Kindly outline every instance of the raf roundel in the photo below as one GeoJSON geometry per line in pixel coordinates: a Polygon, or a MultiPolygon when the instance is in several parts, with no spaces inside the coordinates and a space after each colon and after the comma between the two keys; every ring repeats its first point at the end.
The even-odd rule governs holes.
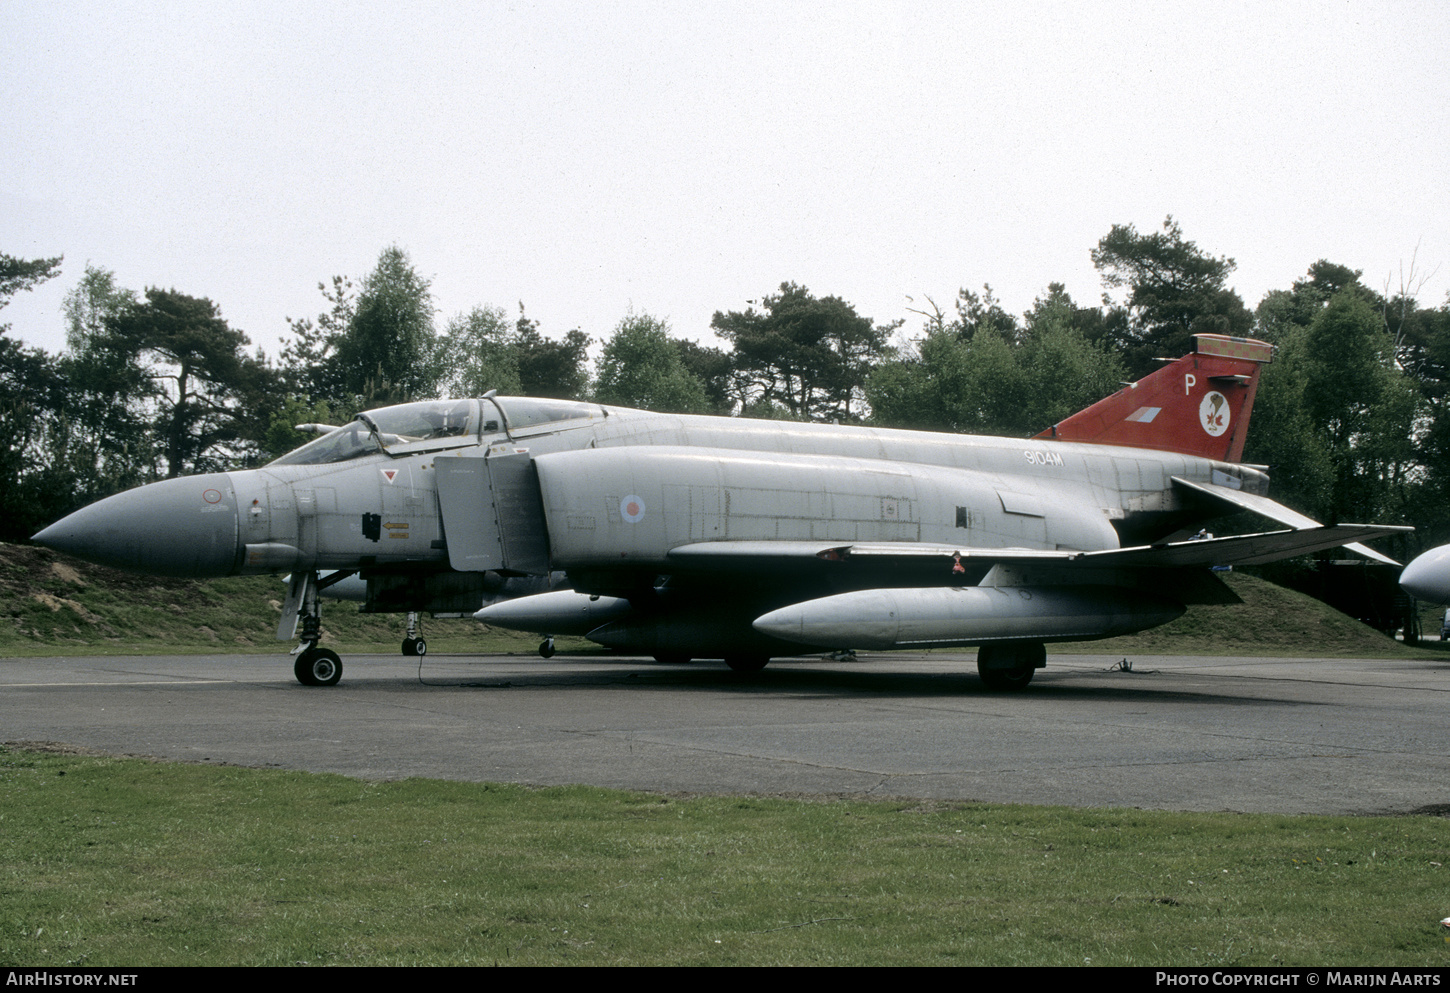
{"type": "Polygon", "coordinates": [[[1211,391],[1206,394],[1201,402],[1199,412],[1200,424],[1208,435],[1216,437],[1223,435],[1229,428],[1230,411],[1228,402],[1224,395],[1216,391],[1211,391]]]}
{"type": "Polygon", "coordinates": [[[640,522],[645,517],[645,503],[638,495],[630,495],[623,498],[620,503],[620,514],[625,521],[632,524],[640,522]]]}

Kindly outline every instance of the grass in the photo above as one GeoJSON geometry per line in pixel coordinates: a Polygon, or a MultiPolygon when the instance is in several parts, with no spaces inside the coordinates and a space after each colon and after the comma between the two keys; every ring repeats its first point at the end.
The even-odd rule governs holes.
{"type": "Polygon", "coordinates": [[[1436,921],[1446,915],[1450,823],[1439,817],[1341,818],[1044,808],[975,804],[874,803],[626,793],[582,786],[546,789],[422,780],[377,783],[332,776],[9,749],[0,750],[0,963],[7,965],[585,964],[806,965],[1450,965],[1450,949],[1436,921]]]}
{"type": "Polygon", "coordinates": [[[1156,654],[1238,656],[1444,659],[1450,652],[1437,641],[1411,648],[1311,597],[1242,571],[1225,574],[1224,579],[1244,603],[1224,606],[1194,606],[1172,623],[1129,636],[1092,643],[1057,645],[1056,651],[1133,655],[1156,654]]]}

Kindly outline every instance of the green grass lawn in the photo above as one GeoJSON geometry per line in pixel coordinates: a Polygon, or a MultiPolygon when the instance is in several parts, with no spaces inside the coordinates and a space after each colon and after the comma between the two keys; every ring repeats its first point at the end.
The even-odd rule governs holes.
{"type": "Polygon", "coordinates": [[[0,751],[0,962],[9,965],[579,964],[1076,965],[1450,965],[1450,945],[1437,921],[1450,913],[1450,823],[1438,817],[1340,818],[1021,807],[962,803],[812,801],[625,793],[581,786],[546,789],[422,780],[376,783],[335,776],[10,750],[0,751]]]}

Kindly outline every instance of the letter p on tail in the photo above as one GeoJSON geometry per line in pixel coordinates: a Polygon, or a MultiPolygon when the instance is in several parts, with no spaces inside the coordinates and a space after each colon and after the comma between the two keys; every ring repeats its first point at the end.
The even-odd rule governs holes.
{"type": "Polygon", "coordinates": [[[1240,461],[1262,366],[1272,360],[1273,345],[1253,339],[1201,334],[1195,336],[1195,350],[1041,433],[1036,438],[1147,448],[1234,462],[1240,461]]]}

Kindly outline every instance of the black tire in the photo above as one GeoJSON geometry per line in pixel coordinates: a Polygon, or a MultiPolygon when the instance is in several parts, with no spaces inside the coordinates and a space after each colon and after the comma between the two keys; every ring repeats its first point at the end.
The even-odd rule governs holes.
{"type": "Polygon", "coordinates": [[[308,686],[318,685],[313,678],[311,669],[312,655],[315,649],[307,649],[297,656],[294,663],[294,675],[301,684],[308,686]]]}
{"type": "Polygon", "coordinates": [[[415,656],[420,657],[426,656],[427,652],[427,648],[426,641],[420,637],[415,639],[414,654],[415,656]]]}
{"type": "Polygon", "coordinates": [[[303,652],[298,656],[294,666],[294,674],[300,683],[310,686],[333,686],[340,680],[343,667],[339,656],[329,649],[312,648],[303,652]]]}
{"type": "Polygon", "coordinates": [[[1013,692],[1025,689],[1031,683],[1035,670],[1031,668],[1021,667],[1010,669],[984,669],[979,666],[979,675],[983,682],[989,690],[1007,692],[1013,692]]]}
{"type": "Polygon", "coordinates": [[[401,644],[401,654],[405,657],[412,657],[415,653],[414,648],[417,640],[409,638],[404,640],[401,644]]]}
{"type": "Polygon", "coordinates": [[[1013,692],[1025,689],[1031,682],[1036,669],[1045,666],[1045,646],[1041,643],[1026,642],[983,646],[978,652],[978,675],[989,690],[1013,692]]]}
{"type": "Polygon", "coordinates": [[[770,660],[770,656],[758,654],[739,654],[737,655],[727,655],[724,660],[727,666],[732,670],[738,672],[758,672],[765,668],[770,660]]]}
{"type": "Polygon", "coordinates": [[[541,657],[547,659],[551,658],[555,653],[555,646],[552,638],[540,642],[538,652],[541,657]]]}

